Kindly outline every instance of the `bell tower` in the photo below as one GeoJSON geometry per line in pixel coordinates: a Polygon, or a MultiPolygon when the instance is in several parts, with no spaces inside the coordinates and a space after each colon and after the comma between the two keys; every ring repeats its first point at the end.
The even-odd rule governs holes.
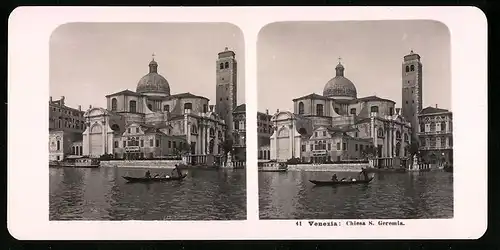
{"type": "Polygon", "coordinates": [[[234,128],[232,111],[237,107],[237,62],[235,58],[235,53],[227,48],[222,52],[218,53],[218,58],[216,62],[216,107],[215,105],[216,112],[225,122],[227,126],[227,130],[228,136],[232,134],[234,128]]]}
{"type": "Polygon", "coordinates": [[[417,138],[416,133],[419,130],[417,116],[422,109],[422,96],[423,92],[422,85],[422,64],[420,60],[421,56],[415,53],[411,50],[410,54],[404,56],[402,67],[402,115],[406,120],[410,121],[412,128],[412,134],[413,138],[417,138]]]}

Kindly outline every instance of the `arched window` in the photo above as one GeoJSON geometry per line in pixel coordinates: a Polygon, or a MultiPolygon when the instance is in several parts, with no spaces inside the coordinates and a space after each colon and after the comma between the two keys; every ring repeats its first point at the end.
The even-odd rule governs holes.
{"type": "Polygon", "coordinates": [[[215,130],[212,128],[210,128],[209,135],[212,137],[216,136],[215,135],[215,130]]]}
{"type": "Polygon", "coordinates": [[[298,110],[299,114],[304,114],[304,106],[303,102],[299,102],[298,110]]]}
{"type": "Polygon", "coordinates": [[[404,71],[409,72],[409,66],[406,66],[406,70],[404,71]]]}
{"type": "Polygon", "coordinates": [[[421,133],[425,132],[425,124],[420,124],[420,132],[423,132],[421,133]]]}
{"type": "Polygon", "coordinates": [[[220,69],[223,69],[224,68],[223,63],[220,63],[220,69]]]}
{"type": "Polygon", "coordinates": [[[111,109],[112,111],[116,111],[117,109],[117,100],[116,98],[112,98],[111,103],[111,109]]]}
{"type": "Polygon", "coordinates": [[[324,115],[323,110],[323,105],[321,104],[317,104],[316,107],[316,115],[318,116],[322,116],[324,115]]]}
{"type": "Polygon", "coordinates": [[[397,142],[395,152],[396,150],[396,155],[397,157],[400,156],[401,143],[399,142],[397,142]]]}
{"type": "Polygon", "coordinates": [[[382,128],[379,128],[377,132],[378,137],[384,137],[384,132],[382,128]]]}
{"type": "Polygon", "coordinates": [[[184,106],[185,111],[187,109],[192,110],[192,103],[185,103],[184,106]]]}
{"type": "Polygon", "coordinates": [[[397,139],[401,139],[401,132],[400,131],[396,131],[396,137],[397,139]]]}
{"type": "Polygon", "coordinates": [[[131,100],[129,103],[129,112],[135,113],[137,112],[136,109],[136,102],[135,100],[131,100]]]}
{"type": "Polygon", "coordinates": [[[225,68],[229,68],[229,63],[227,62],[225,62],[225,68]]]}
{"type": "Polygon", "coordinates": [[[414,65],[411,65],[410,67],[410,71],[414,71],[415,69],[414,65]]]}
{"type": "Polygon", "coordinates": [[[378,113],[379,109],[378,111],[378,106],[372,106],[371,108],[371,112],[373,112],[378,113]]]}
{"type": "Polygon", "coordinates": [[[302,127],[303,128],[301,128],[298,130],[299,134],[304,135],[308,134],[307,133],[306,129],[302,127]]]}
{"type": "Polygon", "coordinates": [[[57,150],[60,150],[60,142],[58,139],[56,143],[57,143],[57,150]]]}
{"type": "Polygon", "coordinates": [[[441,131],[446,131],[446,123],[445,122],[441,122],[441,129],[440,127],[441,131]]]}

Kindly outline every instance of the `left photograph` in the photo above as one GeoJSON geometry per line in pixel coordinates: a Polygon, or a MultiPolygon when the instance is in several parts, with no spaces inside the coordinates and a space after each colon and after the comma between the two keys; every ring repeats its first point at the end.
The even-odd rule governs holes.
{"type": "Polygon", "coordinates": [[[242,31],[236,26],[228,23],[69,23],[58,27],[51,35],[49,49],[50,82],[49,115],[49,132],[50,220],[246,220],[245,127],[244,42],[242,31]]]}

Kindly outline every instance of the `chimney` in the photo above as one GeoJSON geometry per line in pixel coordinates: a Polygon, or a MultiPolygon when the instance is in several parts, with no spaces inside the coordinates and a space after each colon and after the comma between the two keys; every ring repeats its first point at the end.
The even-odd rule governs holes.
{"type": "Polygon", "coordinates": [[[435,108],[438,108],[438,104],[435,104],[435,108]]]}
{"type": "Polygon", "coordinates": [[[269,111],[270,110],[266,109],[266,115],[269,115],[269,111]]]}
{"type": "Polygon", "coordinates": [[[50,96],[50,99],[49,99],[52,104],[53,98],[52,100],[52,96],[50,96]]]}
{"type": "Polygon", "coordinates": [[[278,108],[276,112],[279,113],[280,112],[278,108]]]}
{"type": "Polygon", "coordinates": [[[92,109],[92,105],[89,105],[89,109],[92,109]]]}
{"type": "Polygon", "coordinates": [[[78,105],[78,110],[81,111],[81,105],[78,105]]]}
{"type": "Polygon", "coordinates": [[[62,95],[60,101],[61,105],[64,105],[65,103],[65,97],[63,96],[62,95]]]}

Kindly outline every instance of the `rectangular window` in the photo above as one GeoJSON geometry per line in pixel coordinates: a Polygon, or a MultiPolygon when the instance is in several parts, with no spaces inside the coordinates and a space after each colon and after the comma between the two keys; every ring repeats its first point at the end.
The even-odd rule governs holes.
{"type": "Polygon", "coordinates": [[[126,147],[126,141],[122,141],[124,142],[122,143],[124,148],[126,147]]]}
{"type": "Polygon", "coordinates": [[[358,151],[358,144],[355,144],[355,151],[358,151]]]}
{"type": "Polygon", "coordinates": [[[315,137],[317,137],[318,136],[316,131],[315,133],[315,137]]]}
{"type": "Polygon", "coordinates": [[[144,140],[140,140],[140,146],[143,147],[144,147],[144,140]]]}
{"type": "Polygon", "coordinates": [[[176,148],[176,141],[173,141],[173,145],[172,143],[173,148],[176,148]]]}
{"type": "Polygon", "coordinates": [[[119,145],[118,141],[115,141],[114,144],[114,148],[118,148],[119,145]]]}
{"type": "Polygon", "coordinates": [[[138,133],[139,133],[139,129],[140,128],[136,127],[135,132],[138,133]]]}
{"type": "Polygon", "coordinates": [[[302,145],[301,147],[301,151],[304,152],[306,151],[306,145],[302,145]]]}
{"type": "Polygon", "coordinates": [[[168,141],[168,148],[171,148],[171,141],[168,141]]]}
{"type": "Polygon", "coordinates": [[[127,130],[128,133],[131,133],[131,129],[129,127],[127,130]]]}
{"type": "Polygon", "coordinates": [[[336,145],[337,150],[340,150],[340,143],[337,143],[337,147],[336,145]]]}
{"type": "Polygon", "coordinates": [[[151,140],[150,138],[150,147],[153,147],[154,146],[153,142],[154,143],[152,138],[151,140]]]}
{"type": "Polygon", "coordinates": [[[312,144],[310,144],[310,151],[313,151],[314,149],[314,145],[312,144]]]}
{"type": "Polygon", "coordinates": [[[326,131],[323,131],[323,136],[326,136],[326,131]]]}
{"type": "Polygon", "coordinates": [[[331,149],[331,144],[330,143],[326,144],[328,145],[327,148],[328,151],[332,150],[331,149]]]}
{"type": "Polygon", "coordinates": [[[347,150],[347,144],[345,143],[343,143],[343,149],[344,151],[347,150]]]}
{"type": "Polygon", "coordinates": [[[160,145],[160,140],[158,139],[156,139],[156,147],[159,147],[160,145]]]}

